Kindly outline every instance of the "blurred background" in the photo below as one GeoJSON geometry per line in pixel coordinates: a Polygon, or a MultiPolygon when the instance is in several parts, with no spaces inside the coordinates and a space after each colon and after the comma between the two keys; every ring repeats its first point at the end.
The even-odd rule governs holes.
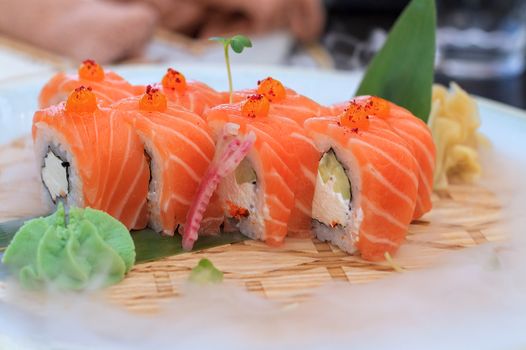
{"type": "MultiPolygon", "coordinates": [[[[255,47],[233,58],[235,64],[272,64],[323,69],[363,70],[374,55],[382,46],[388,31],[409,0],[100,0],[0,0],[0,81],[39,72],[73,67],[86,58],[92,58],[104,64],[117,63],[207,62],[219,63],[223,61],[221,47],[207,40],[210,36],[240,33],[250,35],[255,47]]],[[[453,79],[472,93],[526,109],[526,0],[437,0],[438,22],[436,81],[445,84],[453,79]]]]}

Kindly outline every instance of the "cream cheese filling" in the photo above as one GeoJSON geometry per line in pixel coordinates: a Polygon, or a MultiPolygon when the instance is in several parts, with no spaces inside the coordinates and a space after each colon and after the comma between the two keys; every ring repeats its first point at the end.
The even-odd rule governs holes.
{"type": "MultiPolygon", "coordinates": [[[[222,187],[223,197],[227,203],[230,203],[238,207],[243,208],[248,210],[250,214],[254,212],[256,207],[256,202],[257,198],[256,193],[256,184],[249,182],[238,184],[235,178],[235,174],[229,174],[223,181],[222,187]]],[[[228,204],[227,204],[226,208],[228,209],[228,204]]]]}
{"type": "Polygon", "coordinates": [[[48,190],[53,201],[55,201],[59,197],[63,197],[67,196],[68,192],[68,178],[67,163],[63,161],[58,157],[51,151],[49,151],[46,156],[44,160],[44,165],[42,168],[42,180],[44,184],[48,190]]]}
{"type": "Polygon", "coordinates": [[[312,213],[312,217],[328,226],[333,227],[337,225],[345,226],[348,224],[350,216],[350,200],[345,199],[340,193],[334,191],[335,178],[332,175],[327,182],[324,182],[319,172],[317,172],[316,183],[313,201],[312,213]]]}
{"type": "MultiPolygon", "coordinates": [[[[254,239],[263,239],[265,223],[265,219],[268,215],[258,184],[256,182],[255,173],[253,181],[247,181],[239,183],[236,179],[236,172],[232,172],[223,179],[219,187],[219,194],[222,199],[225,215],[229,218],[234,218],[237,222],[235,225],[242,233],[254,239]],[[244,214],[243,209],[247,210],[246,215],[231,215],[234,214],[244,214]],[[242,210],[236,213],[237,208],[242,210]]],[[[241,176],[241,178],[252,178],[252,176],[241,176]]]]}

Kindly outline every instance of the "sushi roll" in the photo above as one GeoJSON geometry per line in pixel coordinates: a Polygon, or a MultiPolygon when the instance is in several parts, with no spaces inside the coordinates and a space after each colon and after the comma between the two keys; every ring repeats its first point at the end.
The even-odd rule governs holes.
{"type": "Polygon", "coordinates": [[[70,75],[62,72],[55,75],[42,89],[39,96],[39,104],[40,108],[45,108],[63,102],[73,90],[81,86],[90,87],[100,103],[106,106],[121,99],[134,96],[144,92],[144,86],[133,86],[120,76],[112,71],[106,71],[93,60],[85,60],[79,67],[76,75],[70,75]]]}
{"type": "Polygon", "coordinates": [[[226,102],[227,100],[224,96],[207,85],[203,83],[195,81],[187,81],[183,74],[169,67],[167,71],[163,77],[160,86],[160,88],[168,100],[200,116],[210,108],[226,102]]]}
{"type": "Polygon", "coordinates": [[[253,133],[255,137],[255,142],[244,159],[240,163],[234,171],[224,177],[219,184],[218,191],[221,204],[226,218],[225,227],[233,227],[252,239],[262,240],[271,245],[280,245],[287,234],[289,221],[295,201],[296,182],[292,164],[295,164],[295,156],[281,143],[283,130],[280,124],[268,121],[269,102],[263,95],[255,95],[241,103],[220,105],[210,110],[206,115],[206,119],[217,136],[226,124],[235,124],[239,126],[239,133],[246,135],[253,133]]]}
{"type": "MultiPolygon", "coordinates": [[[[196,194],[197,188],[214,155],[215,145],[211,135],[211,131],[201,117],[171,102],[167,98],[159,89],[148,86],[145,93],[141,96],[120,101],[112,106],[117,112],[118,118],[131,126],[139,136],[141,141],[141,147],[149,160],[151,172],[151,176],[147,196],[150,215],[148,225],[156,231],[170,236],[183,227],[192,200],[196,194]]],[[[213,199],[205,215],[201,230],[201,234],[219,234],[219,226],[223,223],[223,216],[217,200],[213,199]]]]}
{"type": "Polygon", "coordinates": [[[419,184],[418,189],[418,195],[413,219],[418,219],[431,210],[432,206],[431,198],[433,187],[433,179],[435,163],[435,147],[430,129],[423,121],[416,117],[409,111],[395,104],[375,96],[360,96],[353,99],[349,102],[338,104],[332,107],[333,113],[338,115],[346,110],[367,111],[367,113],[376,115],[386,121],[395,133],[404,139],[417,159],[419,184]]]}
{"type": "Polygon", "coordinates": [[[322,155],[319,161],[312,210],[313,227],[317,239],[331,242],[349,253],[359,252],[365,260],[383,260],[386,253],[393,254],[404,240],[416,205],[418,182],[418,166],[411,149],[405,141],[393,131],[383,119],[371,114],[349,109],[340,116],[310,118],[305,123],[305,127],[322,155]]]}
{"type": "Polygon", "coordinates": [[[50,209],[62,201],[66,206],[89,207],[105,211],[120,221],[129,229],[140,229],[146,226],[148,219],[148,211],[146,199],[148,190],[149,172],[147,160],[143,151],[142,142],[131,127],[114,116],[116,112],[98,104],[95,93],[89,88],[81,86],[73,91],[66,102],[35,112],[32,131],[36,155],[44,191],[44,197],[50,209]]]}
{"type": "Polygon", "coordinates": [[[330,110],[326,107],[321,105],[307,97],[297,93],[294,89],[286,88],[279,80],[268,77],[257,82],[257,88],[238,91],[233,94],[233,102],[241,102],[255,94],[260,94],[265,96],[270,102],[270,111],[272,115],[280,115],[290,119],[302,126],[305,120],[309,118],[328,114],[330,110]]]}
{"type": "Polygon", "coordinates": [[[282,138],[279,143],[287,145],[287,149],[296,155],[294,162],[290,164],[296,175],[297,189],[295,195],[295,205],[291,215],[288,227],[289,235],[293,237],[312,237],[311,222],[311,216],[312,202],[318,162],[320,157],[319,153],[303,127],[304,120],[329,113],[329,109],[283,85],[279,80],[269,77],[259,81],[257,89],[242,90],[234,93],[233,101],[245,101],[255,94],[260,94],[266,97],[270,103],[268,120],[279,125],[281,130],[278,136],[282,138]]]}

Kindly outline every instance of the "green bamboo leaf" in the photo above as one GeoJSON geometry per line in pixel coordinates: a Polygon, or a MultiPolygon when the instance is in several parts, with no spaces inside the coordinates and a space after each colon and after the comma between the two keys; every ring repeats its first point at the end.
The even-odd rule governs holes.
{"type": "Polygon", "coordinates": [[[0,252],[0,281],[6,277],[7,277],[8,273],[8,270],[1,262],[3,258],[3,252],[0,252]]]}
{"type": "MultiPolygon", "coordinates": [[[[187,252],[182,249],[182,237],[177,234],[172,237],[163,236],[149,229],[137,231],[132,231],[132,236],[136,250],[136,263],[138,263],[155,260],[165,257],[185,253],[187,252]]],[[[239,233],[223,233],[213,236],[200,236],[194,244],[192,251],[197,251],[213,247],[244,241],[248,238],[239,233]]]]}
{"type": "Polygon", "coordinates": [[[0,223],[0,252],[3,252],[7,247],[17,231],[26,221],[35,218],[31,217],[33,218],[22,219],[9,221],[0,223]]]}
{"type": "Polygon", "coordinates": [[[248,37],[241,35],[236,35],[231,38],[230,39],[230,47],[231,45],[233,51],[237,53],[241,53],[244,49],[244,48],[248,48],[252,47],[252,43],[248,37]]]}
{"type": "MultiPolygon", "coordinates": [[[[177,234],[173,237],[162,236],[150,229],[135,231],[131,232],[136,251],[136,263],[138,263],[155,260],[165,257],[184,253],[187,252],[182,249],[181,236],[177,234]]],[[[214,236],[200,236],[194,245],[193,251],[197,251],[217,246],[229,244],[243,241],[248,238],[239,233],[224,233],[214,236]]],[[[15,234],[24,222],[33,218],[16,220],[0,223],[0,255],[6,249],[15,234]]],[[[0,270],[3,267],[0,261],[0,270]]]]}
{"type": "Polygon", "coordinates": [[[421,119],[426,122],[431,108],[431,96],[434,68],[436,20],[436,8],[434,0],[412,0],[397,20],[390,32],[386,42],[383,47],[372,60],[355,95],[373,95],[380,96],[404,107],[421,119]]]}

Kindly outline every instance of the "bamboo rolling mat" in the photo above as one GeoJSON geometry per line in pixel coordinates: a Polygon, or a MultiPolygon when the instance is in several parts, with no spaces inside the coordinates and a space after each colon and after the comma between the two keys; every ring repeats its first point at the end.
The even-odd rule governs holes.
{"type": "MultiPolygon", "coordinates": [[[[179,296],[191,270],[202,257],[209,258],[224,274],[226,283],[238,284],[250,291],[270,299],[285,303],[301,302],[309,297],[315,288],[333,280],[354,284],[371,282],[398,272],[387,262],[373,263],[365,261],[356,256],[350,256],[330,244],[313,239],[287,239],[283,247],[271,248],[260,242],[248,241],[213,248],[197,252],[178,255],[151,262],[136,265],[123,282],[104,291],[108,299],[129,309],[140,312],[154,312],[159,309],[162,301],[179,296]]],[[[488,190],[476,185],[451,185],[447,190],[435,193],[433,199],[433,211],[411,224],[406,242],[394,258],[396,264],[406,270],[422,269],[431,266],[449,252],[505,239],[500,216],[501,208],[496,196],[488,190]]],[[[23,138],[0,148],[0,221],[38,212],[39,182],[35,171],[30,138],[23,138]]]]}

